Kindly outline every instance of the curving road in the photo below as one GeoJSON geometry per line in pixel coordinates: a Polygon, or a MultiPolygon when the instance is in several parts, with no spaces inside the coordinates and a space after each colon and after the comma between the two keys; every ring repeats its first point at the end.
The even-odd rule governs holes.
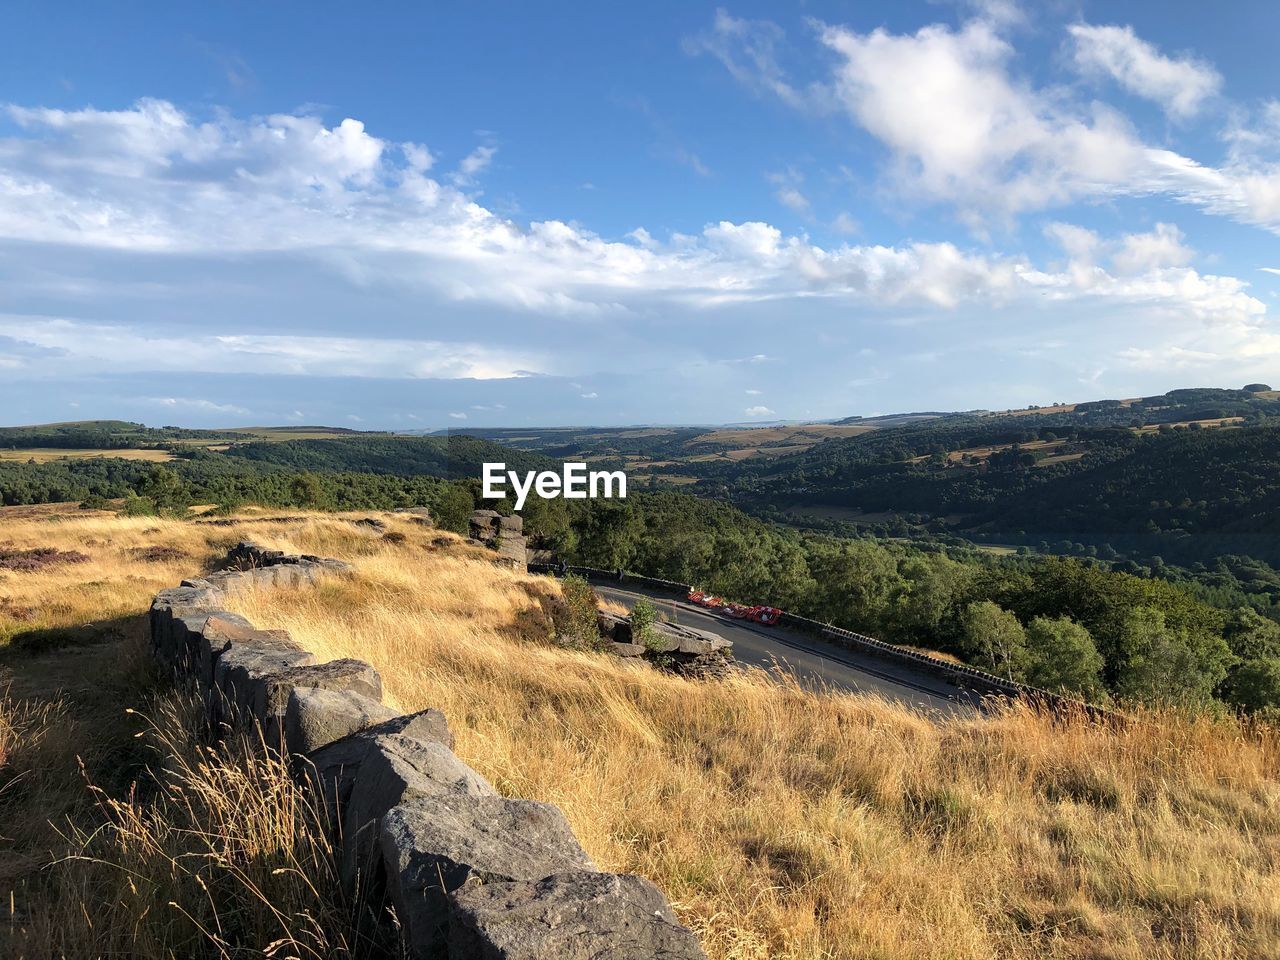
{"type": "Polygon", "coordinates": [[[972,712],[978,705],[978,697],[940,678],[907,665],[861,655],[791,629],[767,627],[727,618],[669,595],[632,586],[625,588],[593,581],[594,588],[601,597],[631,607],[638,597],[647,597],[671,620],[718,633],[733,643],[733,655],[739,662],[768,669],[779,667],[793,674],[802,685],[815,689],[825,689],[874,694],[927,711],[951,714],[972,712]]]}

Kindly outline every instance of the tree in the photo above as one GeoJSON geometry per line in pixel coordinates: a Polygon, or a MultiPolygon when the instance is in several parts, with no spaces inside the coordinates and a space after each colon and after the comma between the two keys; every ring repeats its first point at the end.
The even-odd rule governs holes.
{"type": "Polygon", "coordinates": [[[1243,660],[1250,660],[1268,658],[1280,658],[1280,624],[1263,616],[1251,608],[1242,607],[1235,612],[1225,626],[1224,636],[1233,654],[1243,660]]]}
{"type": "Polygon", "coordinates": [[[942,554],[909,557],[899,565],[904,583],[892,600],[887,626],[899,640],[936,646],[945,634],[953,634],[954,614],[959,600],[967,589],[973,575],[973,568],[957,562],[942,554]]]}
{"type": "Polygon", "coordinates": [[[1091,700],[1098,699],[1104,692],[1101,676],[1104,661],[1087,629],[1068,618],[1035,617],[1026,629],[1028,656],[1027,681],[1044,689],[1070,691],[1091,700]]]}
{"type": "Polygon", "coordinates": [[[1273,715],[1280,710],[1280,658],[1273,657],[1245,661],[1236,667],[1223,685],[1223,691],[1228,700],[1251,712],[1263,711],[1273,715]]]}
{"type": "Polygon", "coordinates": [[[165,467],[157,465],[150,468],[139,483],[137,491],[139,496],[152,501],[158,509],[167,511],[184,510],[191,504],[191,491],[178,473],[165,467]]]}
{"type": "Polygon", "coordinates": [[[1022,680],[1028,662],[1027,639],[1023,628],[1016,616],[989,600],[968,604],[961,619],[962,643],[974,665],[1011,680],[1022,680]]]}
{"type": "Polygon", "coordinates": [[[461,534],[468,534],[470,516],[475,508],[475,501],[465,485],[458,483],[448,483],[440,490],[431,506],[432,512],[440,528],[461,534]]]}
{"type": "Polygon", "coordinates": [[[1148,702],[1202,703],[1208,701],[1211,692],[1226,676],[1232,656],[1224,640],[1219,636],[1197,635],[1186,629],[1168,626],[1164,611],[1148,607],[1132,610],[1123,623],[1117,645],[1121,660],[1116,690],[1123,696],[1148,702]]]}
{"type": "Polygon", "coordinates": [[[876,630],[881,624],[892,593],[903,585],[894,557],[882,547],[869,541],[861,540],[842,544],[837,549],[815,549],[809,558],[809,570],[816,585],[815,616],[826,621],[868,631],[876,630]]]}
{"type": "Polygon", "coordinates": [[[294,505],[300,508],[320,510],[332,508],[333,504],[332,498],[328,496],[323,482],[320,477],[313,473],[303,472],[295,476],[290,483],[290,492],[294,505]]]}

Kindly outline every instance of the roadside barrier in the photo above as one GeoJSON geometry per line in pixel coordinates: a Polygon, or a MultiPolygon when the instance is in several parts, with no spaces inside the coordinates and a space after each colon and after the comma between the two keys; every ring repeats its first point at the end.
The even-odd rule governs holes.
{"type": "MultiPolygon", "coordinates": [[[[830,624],[783,611],[778,624],[802,631],[850,651],[922,669],[960,688],[983,696],[1017,699],[1059,714],[1082,713],[1095,720],[1120,723],[1123,718],[1113,711],[1058,693],[1007,679],[967,665],[955,663],[904,648],[830,624]]],[[[545,563],[529,563],[529,572],[563,576],[568,572],[592,580],[639,586],[685,596],[694,591],[693,586],[618,570],[612,571],[580,566],[545,563]]]]}

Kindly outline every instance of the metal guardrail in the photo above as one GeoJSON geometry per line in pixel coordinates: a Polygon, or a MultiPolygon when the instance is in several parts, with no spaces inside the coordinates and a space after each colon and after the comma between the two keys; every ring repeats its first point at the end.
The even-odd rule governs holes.
{"type": "MultiPolygon", "coordinates": [[[[963,689],[970,689],[983,694],[1019,699],[1060,712],[1080,712],[1095,720],[1121,721],[1122,717],[1114,712],[1062,694],[1003,678],[967,665],[954,663],[894,645],[859,633],[784,611],[779,623],[808,632],[842,647],[885,659],[907,663],[931,672],[963,689]]],[[[610,571],[587,567],[544,563],[529,563],[529,572],[559,575],[570,573],[590,579],[633,584],[686,595],[694,589],[691,585],[654,578],[619,570],[610,571]]]]}

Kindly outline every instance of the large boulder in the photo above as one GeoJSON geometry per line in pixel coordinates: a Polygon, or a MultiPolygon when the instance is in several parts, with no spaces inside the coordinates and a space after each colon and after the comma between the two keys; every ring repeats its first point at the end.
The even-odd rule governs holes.
{"type": "Polygon", "coordinates": [[[233,642],[217,659],[213,670],[214,689],[232,715],[220,718],[241,721],[262,716],[268,681],[273,676],[298,667],[314,664],[317,660],[311,652],[300,649],[290,640],[255,639],[233,642]]]}
{"type": "Polygon", "coordinates": [[[350,690],[376,701],[381,701],[383,689],[381,677],[371,665],[363,661],[347,658],[287,670],[269,677],[266,684],[264,702],[260,705],[263,713],[257,718],[268,725],[285,715],[291,691],[295,688],[320,688],[328,690],[350,690]]]}
{"type": "Polygon", "coordinates": [[[552,805],[497,796],[470,796],[458,791],[430,797],[421,797],[391,810],[382,819],[379,842],[388,893],[407,936],[410,956],[418,960],[446,957],[449,908],[447,895],[470,882],[486,883],[534,880],[567,871],[595,869],[579,845],[562,813],[552,805]]]}
{"type": "Polygon", "coordinates": [[[497,792],[487,780],[456,757],[449,748],[434,740],[421,740],[402,734],[385,734],[376,737],[373,746],[362,762],[342,815],[344,842],[341,874],[345,883],[354,884],[370,863],[370,855],[376,844],[384,815],[394,807],[416,800],[434,798],[478,798],[497,797],[497,792]]]}
{"type": "Polygon", "coordinates": [[[705,960],[705,955],[692,931],[679,924],[665,898],[651,883],[637,876],[584,871],[554,874],[543,879],[467,885],[448,896],[448,957],[475,960],[683,960],[705,960]]]}
{"type": "Polygon", "coordinates": [[[305,765],[309,776],[325,800],[333,822],[337,823],[338,810],[347,805],[356,778],[365,762],[378,746],[379,738],[392,735],[401,735],[419,740],[435,741],[452,750],[454,741],[445,717],[440,711],[429,708],[418,712],[385,720],[310,752],[305,765]]]}

